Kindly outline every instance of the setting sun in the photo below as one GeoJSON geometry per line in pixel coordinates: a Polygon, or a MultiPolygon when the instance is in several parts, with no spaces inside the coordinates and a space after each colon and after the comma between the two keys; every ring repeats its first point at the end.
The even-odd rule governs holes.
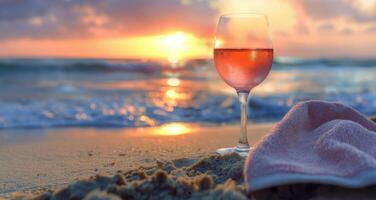
{"type": "Polygon", "coordinates": [[[199,39],[192,35],[188,33],[182,32],[174,32],[176,33],[167,34],[164,38],[162,48],[161,50],[164,52],[166,57],[170,63],[177,63],[184,59],[194,57],[199,55],[200,54],[204,53],[205,50],[206,52],[207,47],[203,44],[202,40],[199,39]]]}
{"type": "Polygon", "coordinates": [[[187,53],[187,44],[191,42],[192,38],[192,36],[182,32],[177,32],[166,36],[165,37],[164,41],[167,54],[167,58],[169,62],[173,63],[177,63],[178,62],[182,59],[183,55],[187,53]]]}
{"type": "Polygon", "coordinates": [[[166,45],[166,47],[170,48],[172,50],[180,50],[184,49],[184,45],[186,45],[187,41],[191,39],[192,37],[189,35],[183,32],[177,32],[170,35],[165,36],[165,40],[164,41],[166,45]]]}

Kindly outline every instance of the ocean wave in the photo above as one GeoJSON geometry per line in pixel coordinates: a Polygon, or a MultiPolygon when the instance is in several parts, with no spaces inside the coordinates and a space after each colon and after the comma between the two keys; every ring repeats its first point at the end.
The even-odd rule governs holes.
{"type": "MultiPolygon", "coordinates": [[[[239,103],[235,97],[229,96],[210,94],[199,94],[188,104],[174,105],[169,105],[152,102],[149,96],[143,95],[122,96],[115,99],[108,99],[102,98],[78,100],[59,100],[37,101],[29,101],[25,100],[8,102],[4,101],[0,101],[0,128],[32,128],[55,127],[130,127],[152,126],[171,122],[190,122],[221,123],[231,123],[238,122],[240,117],[239,103]]],[[[252,121],[259,122],[273,122],[281,119],[288,110],[295,104],[300,101],[308,100],[308,96],[296,96],[279,95],[275,96],[253,96],[249,102],[249,116],[252,121]]],[[[369,94],[347,95],[338,95],[325,97],[324,100],[336,101],[341,102],[353,107],[365,115],[376,115],[376,94],[370,93],[369,94]]]]}
{"type": "Polygon", "coordinates": [[[285,57],[276,57],[273,64],[278,67],[296,67],[311,66],[332,67],[376,67],[376,59],[351,59],[347,58],[335,59],[324,58],[316,59],[305,59],[301,58],[285,57]]]}
{"type": "MultiPolygon", "coordinates": [[[[212,66],[212,60],[208,59],[196,59],[183,62],[176,66],[160,60],[148,60],[126,59],[0,59],[0,73],[12,72],[14,73],[28,71],[124,71],[146,73],[158,73],[164,70],[176,70],[174,71],[202,68],[206,66],[212,66]]],[[[282,68],[291,67],[295,68],[298,67],[310,66],[331,67],[376,67],[376,60],[368,59],[304,59],[285,57],[275,57],[273,67],[274,68],[284,67],[282,68]]]]}
{"type": "Polygon", "coordinates": [[[7,72],[40,71],[121,71],[142,72],[147,73],[160,72],[161,70],[169,67],[166,63],[154,61],[145,60],[113,60],[91,59],[2,59],[0,62],[0,72],[7,72]]]}
{"type": "MultiPolygon", "coordinates": [[[[217,74],[211,60],[191,60],[174,67],[165,62],[145,60],[66,59],[0,59],[0,129],[10,128],[43,127],[128,127],[151,126],[171,122],[186,122],[229,123],[238,122],[240,117],[239,105],[230,88],[226,86],[217,74]],[[182,71],[174,73],[177,69],[182,71]]],[[[366,115],[376,115],[376,103],[375,78],[376,68],[368,68],[373,65],[371,61],[361,61],[356,64],[341,64],[341,62],[318,60],[309,61],[304,59],[282,58],[276,57],[275,62],[275,69],[264,82],[252,92],[252,97],[249,103],[250,111],[249,115],[251,120],[257,122],[273,122],[279,120],[296,102],[313,99],[317,99],[342,102],[353,107],[366,115]],[[346,65],[351,66],[331,67],[337,65],[346,65]],[[366,67],[354,67],[361,65],[366,67]],[[294,67],[299,65],[303,67],[294,67]]]]}

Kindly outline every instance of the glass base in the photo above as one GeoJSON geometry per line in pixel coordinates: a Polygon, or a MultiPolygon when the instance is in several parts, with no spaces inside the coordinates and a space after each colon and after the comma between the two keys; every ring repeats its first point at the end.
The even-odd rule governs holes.
{"type": "Polygon", "coordinates": [[[221,155],[232,154],[232,153],[236,153],[241,156],[244,157],[246,157],[247,156],[249,151],[250,151],[251,147],[247,146],[248,147],[244,146],[235,146],[237,147],[223,148],[217,149],[216,152],[217,153],[221,155]]]}

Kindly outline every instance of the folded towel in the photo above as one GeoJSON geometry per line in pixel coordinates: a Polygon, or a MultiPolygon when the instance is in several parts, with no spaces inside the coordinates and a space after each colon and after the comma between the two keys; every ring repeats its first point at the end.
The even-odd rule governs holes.
{"type": "Polygon", "coordinates": [[[249,192],[280,185],[296,183],[318,183],[335,185],[354,188],[367,186],[376,184],[376,124],[358,112],[347,106],[337,103],[332,103],[320,101],[307,101],[309,102],[300,103],[293,107],[280,122],[273,127],[269,134],[264,137],[259,143],[254,146],[247,159],[244,171],[246,185],[249,192]]]}

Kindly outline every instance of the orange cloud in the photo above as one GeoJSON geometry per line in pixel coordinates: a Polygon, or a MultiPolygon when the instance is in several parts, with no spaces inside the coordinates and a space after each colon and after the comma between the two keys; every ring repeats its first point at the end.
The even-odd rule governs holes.
{"type": "Polygon", "coordinates": [[[143,0],[109,0],[51,1],[29,0],[24,1],[2,0],[0,4],[0,56],[77,57],[161,57],[175,60],[180,58],[203,57],[211,58],[212,52],[212,40],[219,15],[223,13],[238,12],[248,12],[263,13],[268,16],[276,55],[315,57],[342,56],[376,56],[376,45],[371,45],[376,39],[376,0],[296,0],[292,1],[280,0],[261,1],[257,0],[212,0],[208,1],[194,0],[157,0],[153,1],[143,0]],[[173,42],[164,42],[168,36],[172,38],[173,42]],[[183,37],[173,34],[183,32],[183,37]],[[170,45],[177,43],[177,46],[170,45]]]}

